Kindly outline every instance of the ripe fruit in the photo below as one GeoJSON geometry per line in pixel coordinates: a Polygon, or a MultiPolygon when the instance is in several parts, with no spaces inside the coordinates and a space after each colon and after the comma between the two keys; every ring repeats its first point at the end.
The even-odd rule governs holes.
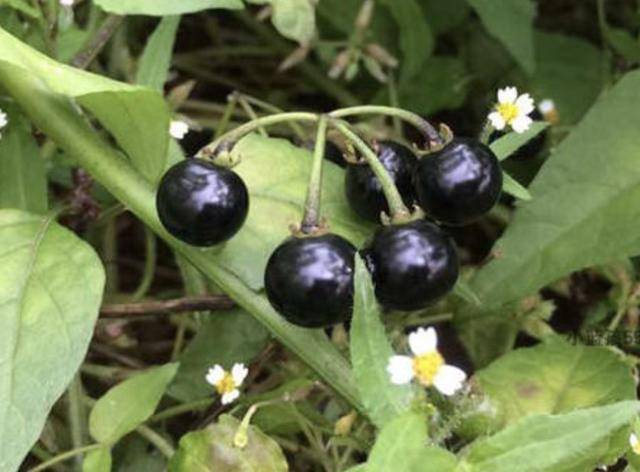
{"type": "Polygon", "coordinates": [[[426,156],[419,161],[414,174],[414,183],[419,205],[431,217],[446,224],[455,225],[464,225],[478,218],[490,210],[498,200],[502,187],[502,173],[500,165],[495,155],[488,146],[470,138],[455,138],[442,149],[426,156]]]}
{"type": "MultiPolygon", "coordinates": [[[[370,221],[379,222],[381,212],[389,212],[385,196],[379,181],[369,166],[365,164],[349,164],[345,177],[345,190],[347,199],[352,209],[361,217],[370,221]]],[[[418,159],[407,147],[392,141],[381,141],[378,145],[378,158],[389,173],[404,200],[405,205],[411,208],[416,198],[412,184],[412,174],[418,159]]]]}
{"type": "Polygon", "coordinates": [[[313,328],[330,326],[348,319],[352,310],[354,259],[356,250],[351,243],[339,236],[332,234],[325,234],[320,236],[290,237],[278,246],[269,259],[265,274],[265,287],[267,296],[271,304],[285,319],[296,325],[313,328]]]}
{"type": "Polygon", "coordinates": [[[403,310],[407,311],[420,309],[436,301],[449,292],[455,284],[459,273],[457,252],[451,239],[436,225],[424,220],[418,220],[406,224],[383,227],[376,232],[373,237],[361,251],[363,257],[372,276],[376,297],[381,305],[388,309],[403,310]]]}
{"type": "Polygon", "coordinates": [[[158,214],[162,223],[169,233],[181,240],[194,246],[211,246],[227,240],[237,232],[245,221],[248,212],[249,198],[247,189],[241,178],[231,170],[200,159],[187,159],[172,166],[162,178],[157,192],[156,203],[158,214]]]}

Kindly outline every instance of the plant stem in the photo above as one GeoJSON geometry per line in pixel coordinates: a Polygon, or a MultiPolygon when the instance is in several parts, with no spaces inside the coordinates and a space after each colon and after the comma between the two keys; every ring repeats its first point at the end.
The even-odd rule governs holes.
{"type": "Polygon", "coordinates": [[[135,303],[111,304],[103,305],[100,310],[100,316],[105,317],[121,317],[125,318],[139,316],[158,315],[162,315],[183,312],[206,311],[213,310],[227,310],[233,308],[235,304],[228,297],[221,295],[199,295],[166,300],[158,300],[135,303]]]}
{"type": "Polygon", "coordinates": [[[106,18],[101,26],[94,35],[78,54],[72,59],[71,64],[75,67],[82,69],[86,69],[104,47],[123,21],[124,17],[122,16],[111,14],[106,18]]]}
{"type": "Polygon", "coordinates": [[[206,398],[168,408],[152,416],[146,423],[155,423],[196,410],[203,410],[211,406],[215,402],[214,398],[206,398]]]}
{"type": "Polygon", "coordinates": [[[400,194],[386,169],[373,151],[357,134],[352,131],[347,123],[339,121],[333,121],[332,125],[348,139],[363,156],[379,181],[385,195],[389,208],[391,221],[395,223],[399,223],[407,220],[410,216],[410,212],[405,205],[400,194]]]}
{"type": "Polygon", "coordinates": [[[136,428],[136,432],[157,448],[167,459],[171,459],[175,452],[174,447],[162,436],[152,429],[145,425],[141,425],[136,428]]]}
{"type": "MultiPolygon", "coordinates": [[[[284,113],[284,110],[269,103],[249,95],[238,92],[235,92],[235,94],[241,96],[249,103],[259,107],[269,113],[274,114],[284,113]]],[[[307,135],[300,126],[295,121],[291,121],[287,123],[290,127],[293,132],[301,141],[306,141],[307,135]]]]}
{"type": "Polygon", "coordinates": [[[237,103],[237,97],[233,94],[229,96],[227,105],[215,131],[214,139],[218,139],[219,137],[223,135],[228,125],[230,120],[234,113],[237,103]]]}
{"type": "Polygon", "coordinates": [[[74,457],[103,447],[102,445],[98,444],[90,444],[92,445],[84,446],[79,448],[73,449],[61,454],[55,456],[51,459],[47,461],[42,463],[35,467],[30,469],[28,472],[38,472],[46,469],[54,465],[67,460],[74,457]]]}
{"type": "MultiPolygon", "coordinates": [[[[82,393],[83,388],[81,378],[78,372],[69,387],[67,395],[69,424],[70,427],[72,446],[77,449],[84,445],[84,435],[85,413],[84,406],[81,401],[82,393]]],[[[76,458],[74,467],[76,471],[81,469],[81,461],[76,458]]]]}
{"type": "MultiPolygon", "coordinates": [[[[251,105],[242,95],[237,95],[237,100],[245,112],[250,118],[252,121],[257,119],[258,117],[251,105]]],[[[259,133],[264,137],[269,137],[264,127],[260,126],[258,129],[259,133]]]]}
{"type": "Polygon", "coordinates": [[[308,186],[303,219],[301,225],[301,229],[303,233],[310,234],[317,230],[320,224],[320,208],[321,202],[322,172],[324,157],[326,139],[327,121],[327,117],[322,115],[318,124],[314,150],[312,167],[308,186]]]}
{"type": "Polygon", "coordinates": [[[156,238],[153,232],[145,226],[144,228],[145,234],[145,262],[144,266],[143,277],[137,289],[132,295],[132,301],[137,301],[143,298],[147,293],[153,281],[155,273],[157,256],[156,253],[156,238]]]}

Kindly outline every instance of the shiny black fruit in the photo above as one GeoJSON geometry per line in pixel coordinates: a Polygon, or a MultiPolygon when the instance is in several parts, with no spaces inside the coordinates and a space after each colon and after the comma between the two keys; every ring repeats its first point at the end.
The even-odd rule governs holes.
{"type": "Polygon", "coordinates": [[[455,138],[442,149],[423,157],[417,165],[414,176],[414,182],[418,203],[429,216],[443,223],[453,225],[464,225],[478,218],[490,210],[497,201],[501,192],[503,181],[501,167],[495,155],[488,146],[470,138],[455,138]]]}
{"type": "MultiPolygon", "coordinates": [[[[359,216],[370,221],[379,222],[381,212],[389,212],[388,206],[381,186],[377,178],[369,166],[365,164],[349,164],[345,177],[345,188],[346,196],[351,207],[359,216]]],[[[415,195],[412,183],[412,175],[418,160],[408,147],[392,141],[381,141],[378,145],[378,158],[389,173],[402,197],[405,204],[411,209],[415,199],[415,195]]]]}
{"type": "Polygon", "coordinates": [[[456,283],[459,273],[458,258],[454,243],[437,225],[424,220],[419,220],[410,223],[380,228],[361,251],[362,255],[371,274],[375,287],[375,293],[379,303],[385,308],[406,311],[420,309],[436,301],[448,293],[456,283]]]}
{"type": "Polygon", "coordinates": [[[245,221],[248,212],[249,198],[247,189],[241,178],[233,171],[199,159],[187,159],[172,166],[162,177],[156,196],[156,204],[159,217],[166,230],[180,240],[195,246],[211,246],[227,240],[237,232],[245,221]]]}
{"type": "Polygon", "coordinates": [[[277,247],[268,261],[265,274],[265,287],[267,296],[271,304],[285,319],[296,325],[315,328],[326,327],[347,320],[352,313],[354,260],[356,250],[351,243],[339,236],[332,234],[299,238],[290,237],[277,247]]]}

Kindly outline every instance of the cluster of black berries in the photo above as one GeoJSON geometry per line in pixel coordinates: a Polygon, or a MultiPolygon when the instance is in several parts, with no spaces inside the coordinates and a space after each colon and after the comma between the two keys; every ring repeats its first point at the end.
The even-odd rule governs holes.
{"type": "MultiPolygon", "coordinates": [[[[498,160],[490,148],[472,138],[454,138],[441,149],[431,153],[419,160],[408,147],[391,141],[378,142],[375,147],[378,158],[390,175],[407,206],[418,205],[431,220],[446,225],[464,225],[478,218],[491,209],[498,199],[502,186],[502,173],[498,160]]],[[[348,241],[336,234],[320,232],[289,237],[271,255],[265,271],[265,290],[270,303],[285,318],[296,325],[308,327],[325,327],[347,320],[352,313],[354,260],[357,249],[348,241]]],[[[403,311],[422,309],[448,293],[456,283],[459,271],[458,257],[453,240],[435,223],[422,218],[408,222],[380,227],[360,251],[374,282],[376,298],[384,308],[403,311]]],[[[248,211],[248,194],[245,184],[236,173],[203,160],[189,159],[173,166],[162,179],[157,196],[157,208],[162,223],[171,234],[192,245],[205,246],[217,244],[231,238],[242,226],[248,211]]],[[[363,218],[378,222],[382,213],[389,211],[382,187],[369,166],[349,163],[346,171],[345,191],[349,204],[363,218]]],[[[326,158],[336,153],[335,145],[328,143],[326,158]]]]}

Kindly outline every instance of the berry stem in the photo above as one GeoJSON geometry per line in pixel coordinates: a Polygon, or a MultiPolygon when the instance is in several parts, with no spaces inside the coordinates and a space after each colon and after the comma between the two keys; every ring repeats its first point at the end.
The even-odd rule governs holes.
{"type": "MultiPolygon", "coordinates": [[[[257,107],[262,108],[265,112],[269,113],[274,114],[284,113],[284,110],[272,104],[247,94],[235,91],[234,94],[236,96],[241,97],[248,103],[257,107]]],[[[301,141],[305,141],[307,139],[307,135],[304,131],[299,124],[294,121],[290,121],[288,124],[292,131],[301,141]]]]}
{"type": "Polygon", "coordinates": [[[429,146],[439,145],[443,144],[443,140],[438,132],[427,120],[416,114],[403,109],[387,106],[366,105],[364,106],[357,106],[339,109],[329,113],[330,118],[343,118],[355,115],[370,114],[380,114],[398,118],[411,124],[419,130],[424,136],[429,146]]]}
{"type": "Polygon", "coordinates": [[[312,168],[309,180],[303,219],[301,225],[301,231],[306,234],[311,234],[318,229],[320,217],[321,192],[322,182],[322,171],[326,140],[327,120],[327,116],[321,116],[318,124],[314,150],[312,168]]]}
{"type": "Polygon", "coordinates": [[[381,185],[389,207],[391,222],[396,223],[404,222],[409,219],[411,214],[405,205],[399,192],[392,179],[387,171],[374,152],[357,134],[352,131],[350,126],[346,122],[335,120],[331,122],[333,126],[347,138],[363,156],[379,181],[381,185]]]}

